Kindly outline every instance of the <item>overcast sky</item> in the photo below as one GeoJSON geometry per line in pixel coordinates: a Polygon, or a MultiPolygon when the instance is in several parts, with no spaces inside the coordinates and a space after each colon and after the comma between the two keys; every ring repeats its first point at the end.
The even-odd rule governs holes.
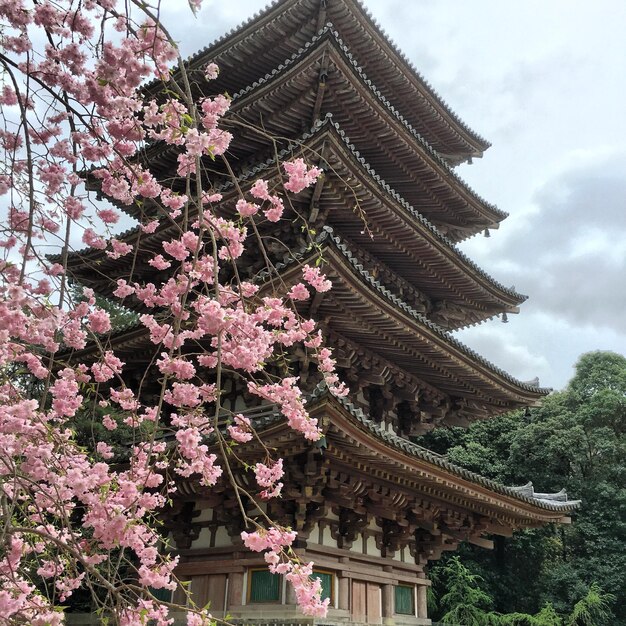
{"type": "MultiPolygon", "coordinates": [[[[489,239],[479,236],[463,244],[464,251],[502,283],[530,296],[518,315],[510,316],[508,325],[495,320],[457,334],[460,339],[499,366],[524,381],[539,376],[542,385],[562,388],[571,376],[576,358],[587,351],[600,349],[626,353],[626,1],[617,0],[365,0],[366,7],[458,116],[493,144],[484,157],[457,170],[478,193],[511,215],[489,239]]],[[[194,53],[265,6],[261,0],[204,0],[204,8],[194,21],[185,5],[166,0],[164,20],[178,39],[185,55],[194,53]]]]}

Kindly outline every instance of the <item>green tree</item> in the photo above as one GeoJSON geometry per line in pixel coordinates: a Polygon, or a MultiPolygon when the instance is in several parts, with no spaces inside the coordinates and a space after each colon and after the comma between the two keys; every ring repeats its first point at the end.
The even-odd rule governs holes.
{"type": "Polygon", "coordinates": [[[586,596],[576,603],[572,612],[567,621],[567,626],[602,626],[610,623],[613,615],[610,607],[616,599],[615,595],[603,593],[597,584],[593,582],[586,596]]]}
{"type": "MultiPolygon", "coordinates": [[[[626,585],[626,358],[613,353],[593,352],[582,356],[576,367],[576,374],[565,390],[548,398],[542,407],[533,411],[528,426],[517,431],[512,439],[510,463],[521,474],[531,480],[542,490],[555,490],[564,487],[583,502],[572,526],[554,529],[560,549],[544,567],[545,590],[540,598],[553,601],[558,608],[566,609],[593,581],[612,595],[623,593],[626,585]]],[[[626,623],[626,606],[616,606],[616,616],[621,624],[626,623]]]]}
{"type": "Polygon", "coordinates": [[[468,570],[461,562],[459,557],[455,556],[448,560],[442,572],[442,576],[446,591],[439,601],[442,613],[441,620],[443,624],[470,626],[496,626],[499,622],[499,616],[488,609],[492,607],[492,599],[480,587],[481,578],[468,570]]]}
{"type": "Polygon", "coordinates": [[[519,612],[509,613],[500,613],[490,610],[492,606],[492,599],[486,591],[481,588],[482,578],[472,572],[463,564],[458,556],[452,556],[435,574],[433,581],[441,596],[438,606],[441,612],[440,621],[451,626],[608,626],[613,618],[611,606],[616,599],[614,595],[603,592],[597,584],[593,583],[582,598],[574,606],[570,614],[566,616],[560,616],[551,603],[547,603],[534,615],[519,612]]]}
{"type": "Polygon", "coordinates": [[[561,617],[557,613],[551,603],[547,603],[535,617],[536,621],[535,626],[561,626],[562,622],[561,617]]]}
{"type": "Polygon", "coordinates": [[[495,610],[508,614],[519,611],[549,620],[552,611],[565,616],[595,588],[605,590],[606,610],[614,610],[614,624],[626,625],[626,604],[611,605],[611,597],[625,595],[626,584],[626,357],[608,352],[592,352],[582,356],[576,366],[575,376],[564,390],[553,394],[528,415],[520,411],[475,424],[466,430],[456,428],[428,434],[418,442],[448,456],[450,460],[506,484],[523,484],[531,479],[537,491],[557,491],[565,487],[570,497],[581,498],[582,504],[572,524],[520,532],[510,539],[495,537],[495,550],[491,553],[467,545],[461,552],[462,561],[484,579],[487,594],[492,597],[495,610]]]}

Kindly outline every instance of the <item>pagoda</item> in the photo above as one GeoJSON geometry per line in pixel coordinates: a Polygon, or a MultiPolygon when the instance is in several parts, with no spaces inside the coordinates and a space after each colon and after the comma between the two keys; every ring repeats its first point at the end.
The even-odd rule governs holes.
{"type": "MultiPolygon", "coordinates": [[[[457,176],[454,166],[480,156],[490,145],[465,125],[399,51],[357,0],[279,0],[187,61],[190,72],[216,62],[221,72],[205,95],[228,92],[233,100],[225,123],[233,126],[235,139],[227,156],[236,173],[236,182],[216,164],[216,185],[223,195],[217,210],[232,216],[236,200],[260,175],[272,181],[282,160],[301,155],[324,171],[316,185],[290,200],[292,215],[304,216],[316,243],[313,251],[296,220],[284,219],[274,228],[276,264],[287,287],[298,280],[300,264],[320,259],[333,288],[302,304],[301,312],[318,320],[351,394],[343,399],[327,394],[305,352],[292,351],[290,365],[308,393],[308,409],[318,419],[325,437],[313,444],[291,430],[273,406],[255,405],[234,382],[225,388],[226,405],[251,417],[266,446],[286,459],[283,497],[268,502],[265,511],[272,519],[299,532],[295,552],[305,561],[313,560],[331,608],[326,623],[427,624],[427,564],[466,541],[489,549],[492,535],[510,536],[514,530],[567,521],[577,503],[563,494],[536,494],[532,486],[506,487],[454,465],[413,442],[414,438],[440,426],[461,426],[521,407],[535,405],[549,391],[517,380],[454,339],[451,331],[516,312],[526,297],[490,277],[455,247],[458,242],[497,226],[507,215],[483,199],[457,176]]],[[[181,558],[176,575],[188,584],[197,605],[210,604],[213,616],[262,623],[302,623],[292,592],[281,577],[269,574],[261,555],[247,552],[239,538],[244,526],[233,491],[226,480],[208,491],[188,479],[164,522],[181,558]]],[[[69,256],[68,272],[82,284],[110,297],[118,278],[129,279],[128,262],[93,250],[69,256]]],[[[111,337],[111,347],[125,363],[128,383],[143,378],[153,353],[144,328],[132,326],[111,337]]],[[[137,246],[132,280],[157,280],[157,271],[147,263],[156,249],[176,234],[176,225],[163,224],[150,236],[135,228],[119,238],[137,246]]],[[[175,168],[176,152],[157,144],[147,148],[146,157],[156,177],[167,177],[175,168]]],[[[241,261],[249,276],[259,276],[264,264],[253,251],[241,261]]],[[[254,517],[256,504],[250,501],[248,514],[254,517]]],[[[246,454],[255,459],[254,443],[246,454]]]]}

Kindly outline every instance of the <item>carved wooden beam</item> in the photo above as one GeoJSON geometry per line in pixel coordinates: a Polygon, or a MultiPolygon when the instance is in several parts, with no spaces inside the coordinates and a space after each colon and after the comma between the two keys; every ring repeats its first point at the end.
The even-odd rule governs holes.
{"type": "Polygon", "coordinates": [[[163,515],[164,521],[164,527],[170,531],[178,549],[189,549],[194,541],[198,538],[201,528],[198,524],[193,522],[193,519],[201,513],[194,510],[196,504],[192,501],[174,501],[171,507],[165,510],[163,515]]]}
{"type": "Polygon", "coordinates": [[[494,542],[488,539],[480,537],[471,537],[467,540],[470,543],[486,549],[490,549],[490,550],[494,549],[494,542]]]}
{"type": "Polygon", "coordinates": [[[455,540],[444,534],[438,535],[433,535],[423,530],[417,530],[415,537],[415,555],[416,563],[421,564],[425,564],[425,562],[439,559],[444,551],[449,551],[454,550],[458,547],[459,541],[455,540]]]}
{"type": "Polygon", "coordinates": [[[414,535],[416,528],[415,524],[410,522],[404,517],[404,524],[386,519],[381,519],[382,534],[377,539],[377,544],[383,557],[392,558],[396,552],[404,547],[414,540],[414,535]]]}
{"type": "Polygon", "coordinates": [[[326,22],[327,8],[327,0],[320,0],[320,3],[318,13],[318,17],[316,27],[317,34],[324,26],[326,22]]]}
{"type": "MultiPolygon", "coordinates": [[[[314,224],[325,221],[319,216],[319,203],[327,176],[323,168],[327,165],[326,158],[328,151],[328,144],[325,140],[319,150],[319,158],[318,165],[322,172],[317,180],[312,193],[309,205],[309,213],[308,220],[309,224],[314,224]]],[[[317,96],[320,102],[320,108],[323,95],[324,87],[320,84],[317,96]]],[[[325,56],[322,60],[322,67],[327,60],[325,56]]],[[[316,115],[314,111],[313,123],[317,120],[316,115]]],[[[320,71],[320,81],[322,74],[322,69],[320,71]]]]}
{"type": "Polygon", "coordinates": [[[504,526],[499,524],[493,523],[489,523],[483,532],[487,533],[500,536],[509,537],[513,536],[514,529],[509,526],[504,526]]]}
{"type": "Polygon", "coordinates": [[[355,540],[367,527],[371,519],[371,515],[368,512],[358,513],[351,509],[342,507],[338,513],[339,520],[335,537],[338,547],[342,549],[350,549],[355,540]]]}

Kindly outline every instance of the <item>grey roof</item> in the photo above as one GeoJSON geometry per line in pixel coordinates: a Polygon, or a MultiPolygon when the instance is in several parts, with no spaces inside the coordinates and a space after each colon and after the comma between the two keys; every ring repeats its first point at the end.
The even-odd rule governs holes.
{"type": "Polygon", "coordinates": [[[564,488],[555,493],[540,493],[535,491],[534,488],[533,483],[530,481],[524,485],[516,487],[510,487],[519,494],[536,499],[549,502],[569,502],[566,490],[564,488]]]}
{"type": "MultiPolygon", "coordinates": [[[[345,398],[332,396],[322,381],[306,399],[309,408],[322,400],[330,398],[341,405],[362,428],[391,447],[412,457],[439,467],[449,473],[486,488],[496,493],[551,511],[566,513],[576,509],[581,505],[581,500],[568,500],[565,490],[553,494],[535,493],[531,483],[521,487],[510,487],[466,469],[449,461],[443,456],[433,452],[387,430],[366,416],[362,410],[345,398]]],[[[283,418],[274,405],[270,405],[242,411],[254,420],[255,426],[259,431],[280,422],[283,418]]]]}
{"type": "Polygon", "coordinates": [[[481,268],[464,253],[431,222],[409,203],[376,173],[374,169],[366,162],[357,149],[337,123],[332,122],[332,115],[328,114],[325,120],[318,122],[318,127],[326,123],[331,123],[349,150],[367,172],[368,178],[375,181],[384,191],[390,195],[415,219],[423,225],[458,256],[461,261],[473,269],[477,274],[491,282],[494,287],[521,301],[527,300],[528,296],[517,292],[512,288],[506,287],[491,276],[481,268]]]}
{"type": "MultiPolygon", "coordinates": [[[[384,192],[390,195],[416,220],[430,231],[440,241],[452,250],[460,260],[483,278],[487,280],[496,288],[517,299],[521,302],[527,299],[528,295],[520,294],[512,288],[506,287],[488,274],[466,255],[431,222],[410,204],[383,179],[361,155],[359,151],[346,134],[340,127],[338,123],[334,122],[332,114],[328,113],[324,119],[317,121],[309,131],[301,136],[297,143],[303,143],[314,136],[328,126],[333,128],[341,139],[348,150],[366,171],[369,179],[374,181],[384,192]]],[[[276,156],[272,158],[256,165],[237,178],[237,182],[243,182],[257,176],[277,163],[276,156]]],[[[291,149],[285,149],[278,154],[279,161],[291,154],[291,149]]],[[[236,185],[233,181],[227,181],[220,190],[226,190],[236,185]]]]}
{"type": "Polygon", "coordinates": [[[390,47],[405,63],[429,92],[446,110],[446,111],[454,121],[470,135],[474,138],[488,147],[492,144],[468,126],[451,108],[445,100],[423,76],[412,62],[389,36],[372,14],[365,6],[362,0],[356,0],[356,3],[361,6],[364,13],[385,39],[390,47]]]}
{"type": "MultiPolygon", "coordinates": [[[[441,96],[417,69],[413,63],[387,34],[361,0],[356,0],[356,5],[360,7],[365,16],[386,42],[390,48],[414,75],[428,93],[446,112],[455,123],[476,141],[487,147],[491,145],[487,140],[473,130],[458,116],[441,96]]],[[[285,3],[289,0],[275,0],[268,3],[265,7],[218,38],[208,45],[186,59],[185,64],[191,67],[196,67],[205,62],[209,56],[216,48],[245,30],[271,11],[276,9],[281,3],[285,3]]]]}
{"type": "Polygon", "coordinates": [[[508,214],[483,198],[472,189],[448,164],[442,157],[428,142],[401,114],[378,89],[365,73],[333,27],[333,23],[328,23],[323,29],[289,58],[271,71],[251,84],[235,93],[233,97],[233,105],[239,99],[253,91],[258,87],[265,84],[288,68],[302,59],[309,48],[326,37],[334,39],[338,48],[344,55],[347,61],[351,64],[362,81],[383,105],[407,130],[445,171],[447,175],[451,177],[458,183],[476,200],[487,207],[502,219],[506,218],[508,214]]]}
{"type": "MultiPolygon", "coordinates": [[[[374,181],[384,192],[390,195],[416,220],[431,232],[441,243],[450,248],[463,264],[470,268],[494,287],[521,302],[525,301],[528,296],[519,293],[512,288],[506,287],[481,268],[464,253],[433,224],[398,193],[367,163],[360,153],[337,123],[333,121],[332,114],[328,113],[324,119],[316,122],[312,128],[298,139],[296,143],[303,143],[328,127],[334,129],[348,150],[366,171],[369,179],[374,181]]],[[[279,161],[291,155],[291,149],[287,148],[280,152],[277,156],[256,164],[237,177],[237,182],[229,180],[217,188],[217,191],[226,191],[232,188],[238,183],[248,181],[274,166],[279,161]]],[[[135,226],[118,235],[117,239],[124,239],[139,232],[140,226],[135,226]]],[[[72,252],[72,255],[84,255],[93,251],[92,247],[72,252]]],[[[52,261],[56,261],[61,258],[60,254],[47,256],[52,261]]]]}
{"type": "Polygon", "coordinates": [[[567,496],[564,490],[555,494],[543,494],[535,493],[530,482],[530,491],[524,487],[508,487],[450,462],[442,456],[386,430],[368,418],[363,411],[344,398],[335,398],[350,414],[358,423],[375,436],[394,448],[402,451],[409,455],[437,466],[452,474],[489,489],[499,494],[511,497],[543,509],[567,513],[576,509],[580,506],[581,500],[567,500],[567,496]]]}
{"type": "MultiPolygon", "coordinates": [[[[324,119],[317,121],[309,131],[301,136],[297,143],[303,143],[314,136],[328,126],[332,127],[341,139],[348,150],[366,171],[369,179],[374,181],[383,191],[390,195],[416,220],[430,231],[440,241],[452,250],[460,260],[483,278],[487,280],[496,288],[517,299],[521,302],[529,297],[518,292],[513,288],[506,287],[481,268],[464,253],[431,222],[411,205],[382,178],[365,160],[346,134],[340,127],[338,123],[334,122],[332,114],[328,113],[324,119]]],[[[274,157],[256,165],[238,177],[237,182],[243,182],[255,177],[276,164],[276,158],[274,157]]],[[[290,149],[285,149],[278,154],[278,161],[292,154],[290,149]]],[[[228,180],[219,190],[226,190],[236,185],[228,180]]]]}
{"type": "MultiPolygon", "coordinates": [[[[449,345],[459,350],[472,360],[500,376],[520,389],[531,392],[546,395],[553,389],[539,387],[520,381],[492,363],[458,340],[440,326],[426,317],[389,290],[380,282],[371,275],[359,260],[351,252],[349,248],[334,231],[331,227],[326,226],[316,239],[317,243],[331,242],[334,248],[346,258],[357,275],[375,291],[391,302],[397,307],[412,317],[421,325],[426,327],[435,333],[449,345]]],[[[300,251],[289,255],[280,263],[276,264],[276,270],[281,269],[310,255],[309,248],[304,248],[300,251]]],[[[261,273],[260,278],[266,277],[268,273],[261,273]]]]}

